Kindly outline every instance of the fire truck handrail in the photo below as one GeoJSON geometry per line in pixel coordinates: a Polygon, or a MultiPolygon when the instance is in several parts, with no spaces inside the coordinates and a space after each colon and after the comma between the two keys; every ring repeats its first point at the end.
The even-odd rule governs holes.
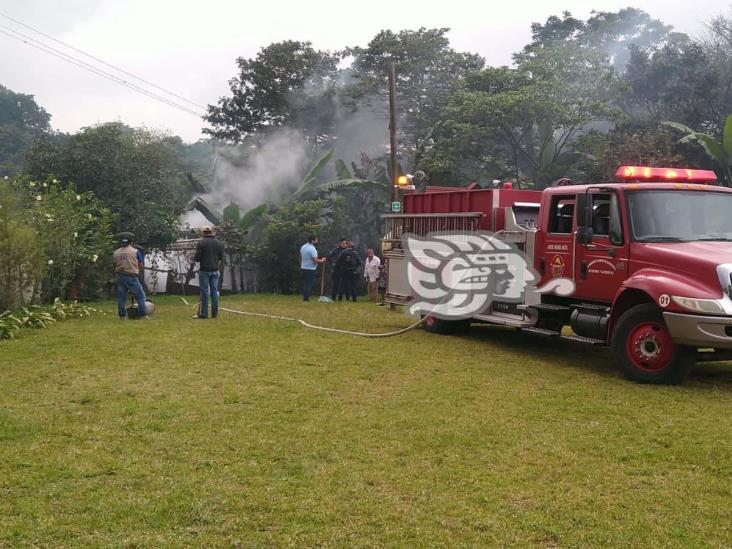
{"type": "Polygon", "coordinates": [[[483,212],[461,212],[457,213],[433,213],[411,214],[383,214],[382,217],[388,219],[415,218],[426,218],[449,217],[481,217],[485,215],[483,212]]]}

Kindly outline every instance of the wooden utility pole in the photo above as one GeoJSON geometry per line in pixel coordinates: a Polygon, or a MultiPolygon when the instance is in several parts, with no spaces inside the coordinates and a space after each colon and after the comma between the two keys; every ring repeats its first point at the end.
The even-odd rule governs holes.
{"type": "Polygon", "coordinates": [[[389,97],[390,119],[389,125],[390,137],[390,171],[392,190],[392,202],[398,201],[398,191],[396,186],[398,182],[397,163],[397,126],[396,101],[395,63],[391,61],[388,66],[389,86],[389,97]]]}

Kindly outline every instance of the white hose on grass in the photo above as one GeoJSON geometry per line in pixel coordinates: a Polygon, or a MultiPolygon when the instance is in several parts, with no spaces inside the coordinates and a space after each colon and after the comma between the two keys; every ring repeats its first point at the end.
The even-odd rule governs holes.
{"type": "MultiPolygon", "coordinates": [[[[382,333],[372,333],[358,332],[314,325],[307,322],[301,319],[289,317],[243,311],[221,307],[218,310],[238,315],[265,318],[284,321],[296,322],[307,328],[323,331],[367,338],[383,338],[401,335],[416,328],[426,320],[427,315],[411,325],[397,331],[382,333]]],[[[185,298],[181,298],[184,304],[190,306],[196,306],[189,303],[185,298]]]]}

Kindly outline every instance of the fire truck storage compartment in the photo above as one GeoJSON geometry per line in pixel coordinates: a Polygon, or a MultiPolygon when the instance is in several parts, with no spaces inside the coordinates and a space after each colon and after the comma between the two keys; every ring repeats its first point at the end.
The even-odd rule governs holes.
{"type": "Polygon", "coordinates": [[[539,205],[541,197],[541,191],[502,189],[481,189],[475,190],[457,189],[453,191],[445,191],[407,194],[404,198],[404,213],[413,214],[428,214],[470,212],[482,212],[484,216],[478,229],[494,232],[505,228],[505,208],[513,207],[517,222],[521,225],[535,226],[538,222],[539,205]]]}

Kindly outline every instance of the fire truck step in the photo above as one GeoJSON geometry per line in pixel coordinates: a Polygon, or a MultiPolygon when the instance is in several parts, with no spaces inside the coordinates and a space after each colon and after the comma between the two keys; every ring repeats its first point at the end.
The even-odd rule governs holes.
{"type": "Polygon", "coordinates": [[[561,332],[541,328],[533,327],[529,327],[527,328],[523,328],[522,331],[536,334],[546,336],[551,336],[555,337],[561,335],[561,332]]]}
{"type": "Polygon", "coordinates": [[[552,304],[546,303],[540,303],[532,305],[519,305],[517,308],[520,310],[528,310],[533,309],[537,311],[552,312],[558,312],[569,311],[569,307],[561,305],[552,304]]]}
{"type": "Polygon", "coordinates": [[[571,308],[579,310],[581,312],[598,315],[602,314],[603,315],[609,311],[609,307],[604,305],[585,303],[570,304],[571,308]]]}
{"type": "Polygon", "coordinates": [[[587,344],[596,345],[605,345],[606,343],[604,340],[587,337],[576,335],[563,335],[560,339],[573,341],[587,344]]]}

